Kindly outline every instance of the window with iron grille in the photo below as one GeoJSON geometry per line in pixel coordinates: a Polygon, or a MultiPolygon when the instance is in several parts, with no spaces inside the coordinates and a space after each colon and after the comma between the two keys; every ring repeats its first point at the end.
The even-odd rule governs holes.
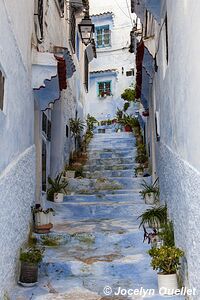
{"type": "Polygon", "coordinates": [[[4,100],[4,87],[5,79],[3,75],[1,69],[0,71],[0,110],[3,110],[4,100]]]}
{"type": "Polygon", "coordinates": [[[133,70],[127,71],[126,74],[127,77],[132,76],[134,76],[134,68],[133,70]]]}
{"type": "Polygon", "coordinates": [[[76,23],[75,8],[71,6],[70,9],[70,38],[71,44],[73,48],[73,49],[75,53],[76,45],[76,23]]]}
{"type": "Polygon", "coordinates": [[[47,137],[48,141],[51,141],[51,122],[52,121],[48,120],[47,129],[47,137]]]}
{"type": "Polygon", "coordinates": [[[49,142],[50,140],[51,142],[51,122],[48,118],[46,114],[43,111],[42,116],[42,131],[49,142]]]}
{"type": "Polygon", "coordinates": [[[89,63],[86,51],[85,52],[85,84],[86,90],[88,93],[89,83],[89,63]]]}
{"type": "Polygon", "coordinates": [[[111,96],[111,81],[107,81],[103,82],[98,82],[98,96],[101,97],[111,96]]]}
{"type": "Polygon", "coordinates": [[[63,15],[64,13],[64,0],[58,0],[58,2],[60,9],[63,15]]]}
{"type": "Polygon", "coordinates": [[[41,39],[43,39],[43,32],[44,34],[43,29],[43,0],[38,0],[38,13],[37,11],[38,15],[38,19],[40,30],[41,39]]]}
{"type": "Polygon", "coordinates": [[[70,126],[66,125],[66,136],[68,139],[69,135],[69,127],[70,126]]]}
{"type": "Polygon", "coordinates": [[[96,44],[97,48],[100,48],[107,47],[111,46],[111,37],[109,25],[104,25],[106,26],[102,26],[96,27],[96,44]]]}
{"type": "Polygon", "coordinates": [[[167,16],[166,14],[165,21],[165,27],[166,41],[166,58],[168,64],[169,55],[168,46],[168,21],[167,16]]]}
{"type": "Polygon", "coordinates": [[[46,171],[47,165],[47,153],[46,144],[44,140],[42,140],[42,191],[46,191],[47,189],[47,169],[46,171]]]}

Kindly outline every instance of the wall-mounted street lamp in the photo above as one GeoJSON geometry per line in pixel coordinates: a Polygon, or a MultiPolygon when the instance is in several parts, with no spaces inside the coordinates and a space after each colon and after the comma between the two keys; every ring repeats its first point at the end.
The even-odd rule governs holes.
{"type": "Polygon", "coordinates": [[[82,20],[80,24],[78,25],[80,34],[81,36],[82,41],[84,44],[86,46],[90,44],[93,38],[93,34],[95,29],[94,30],[94,25],[91,20],[89,16],[86,15],[82,20]]]}

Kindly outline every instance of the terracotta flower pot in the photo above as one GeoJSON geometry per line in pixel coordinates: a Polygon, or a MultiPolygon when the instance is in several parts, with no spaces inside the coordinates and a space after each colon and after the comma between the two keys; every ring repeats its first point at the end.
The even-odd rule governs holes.
{"type": "Polygon", "coordinates": [[[132,132],[132,129],[130,125],[125,125],[125,132],[132,132]]]}

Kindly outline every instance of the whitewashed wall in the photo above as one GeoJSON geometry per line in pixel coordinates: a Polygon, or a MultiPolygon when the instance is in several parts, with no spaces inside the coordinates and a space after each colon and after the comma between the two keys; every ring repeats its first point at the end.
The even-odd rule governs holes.
{"type": "Polygon", "coordinates": [[[30,69],[31,67],[31,40],[33,20],[33,0],[23,1],[20,6],[17,2],[0,0],[0,67],[3,71],[6,77],[5,84],[4,110],[0,112],[0,204],[0,239],[1,259],[0,283],[0,299],[3,299],[3,295],[5,291],[10,289],[15,282],[17,273],[16,268],[20,247],[26,238],[28,233],[30,218],[30,209],[34,200],[35,186],[35,157],[34,136],[34,103],[32,94],[30,69]]]}
{"type": "Polygon", "coordinates": [[[122,0],[118,1],[119,7],[114,0],[108,1],[103,0],[98,2],[94,0],[90,0],[90,14],[94,15],[107,12],[113,12],[113,18],[108,20],[108,17],[93,17],[92,19],[96,26],[98,26],[110,24],[111,32],[111,47],[105,48],[97,48],[97,58],[91,63],[90,72],[102,70],[115,69],[117,73],[117,77],[113,79],[113,75],[108,76],[108,74],[101,74],[101,79],[98,74],[95,79],[93,74],[91,75],[90,86],[90,91],[88,95],[88,109],[89,113],[95,116],[99,120],[107,119],[107,114],[114,118],[116,113],[116,107],[123,108],[124,102],[120,97],[125,88],[129,88],[131,84],[135,82],[135,77],[126,77],[126,71],[130,71],[134,66],[134,54],[129,53],[128,48],[130,45],[130,32],[133,26],[130,19],[128,8],[125,1],[122,0]],[[113,81],[113,87],[112,92],[113,96],[103,99],[98,97],[97,88],[97,81],[104,81],[104,79],[113,81]],[[122,66],[124,69],[124,74],[122,74],[122,66]]]}
{"type": "Polygon", "coordinates": [[[161,195],[162,201],[167,201],[170,214],[174,220],[175,230],[176,244],[184,250],[188,267],[185,266],[185,282],[191,286],[189,287],[198,289],[198,295],[191,297],[191,299],[200,300],[200,281],[199,270],[200,258],[199,254],[200,244],[199,238],[200,200],[200,141],[199,137],[200,125],[200,107],[199,103],[200,95],[199,82],[200,66],[199,59],[200,37],[199,21],[200,1],[167,0],[169,51],[169,64],[166,63],[165,46],[165,34],[164,30],[162,31],[158,56],[158,72],[154,81],[154,87],[156,99],[156,108],[160,113],[161,138],[160,142],[156,142],[157,154],[157,164],[160,183],[161,195]]]}

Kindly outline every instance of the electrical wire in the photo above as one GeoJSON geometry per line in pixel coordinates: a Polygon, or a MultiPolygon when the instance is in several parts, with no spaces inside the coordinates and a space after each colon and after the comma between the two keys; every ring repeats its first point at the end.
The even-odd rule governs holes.
{"type": "Polygon", "coordinates": [[[115,0],[116,3],[118,7],[128,19],[129,18],[131,17],[127,15],[121,7],[117,1],[118,0],[115,0]]]}
{"type": "Polygon", "coordinates": [[[128,0],[126,0],[127,7],[130,19],[133,27],[134,27],[134,25],[131,15],[130,9],[128,4],[128,0]]]}

